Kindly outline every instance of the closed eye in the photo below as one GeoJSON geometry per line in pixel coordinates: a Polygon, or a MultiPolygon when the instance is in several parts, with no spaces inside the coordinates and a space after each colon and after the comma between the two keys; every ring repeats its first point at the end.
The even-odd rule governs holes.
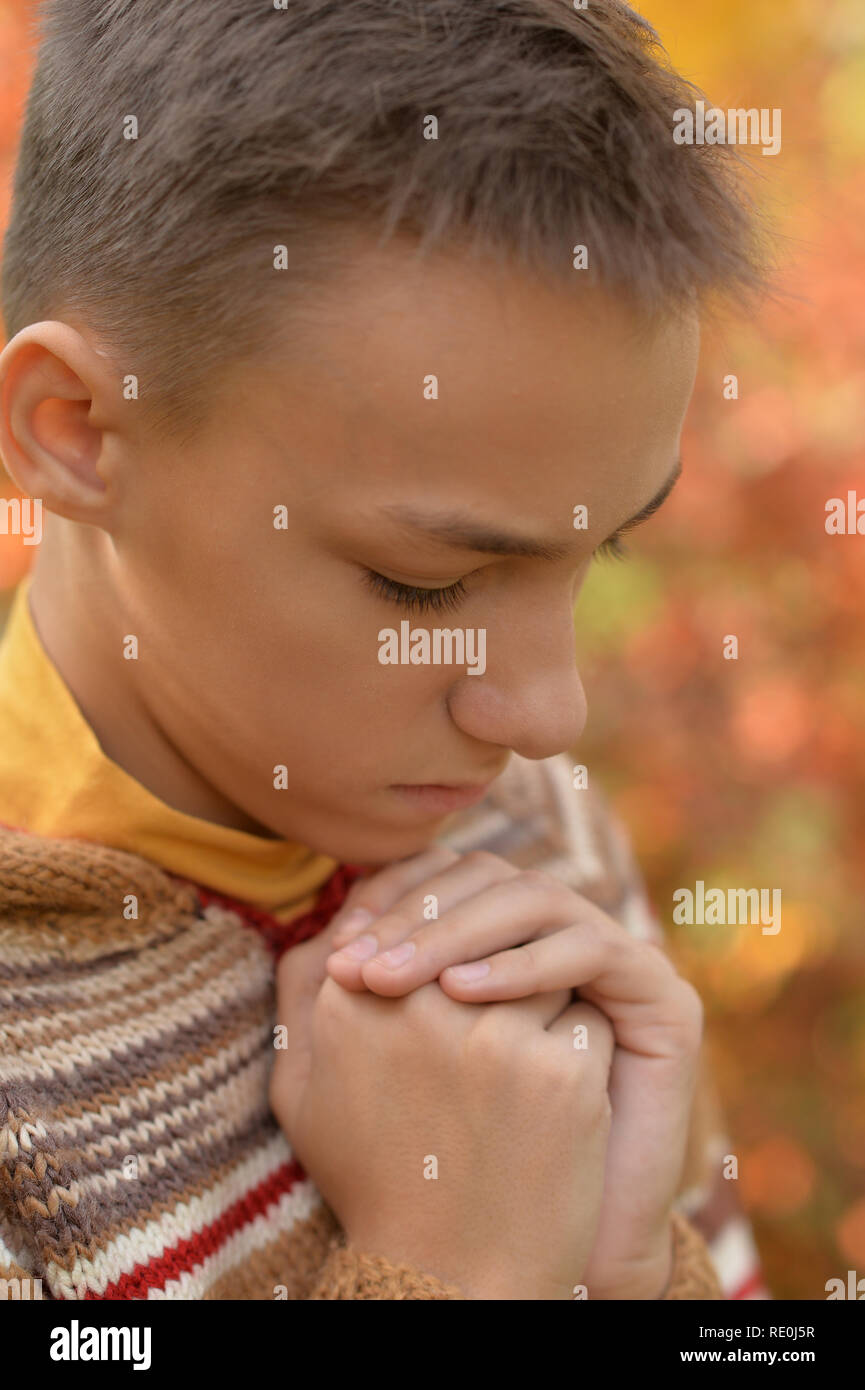
{"type": "Polygon", "coordinates": [[[430,611],[452,611],[458,607],[465,597],[466,591],[464,581],[460,580],[446,587],[429,589],[401,584],[369,569],[362,571],[366,583],[377,595],[396,603],[411,612],[430,611]]]}
{"type": "MultiPolygon", "coordinates": [[[[424,588],[400,583],[365,567],[362,571],[364,582],[378,596],[396,604],[411,612],[434,611],[438,612],[455,611],[466,597],[466,587],[462,579],[449,586],[437,588],[424,588]]],[[[621,530],[609,537],[594,550],[594,557],[622,560],[629,556],[629,549],[621,540],[621,530]]]]}
{"type": "Polygon", "coordinates": [[[622,532],[620,531],[609,537],[594,550],[594,557],[625,559],[629,553],[629,547],[623,544],[621,538],[622,532]]]}

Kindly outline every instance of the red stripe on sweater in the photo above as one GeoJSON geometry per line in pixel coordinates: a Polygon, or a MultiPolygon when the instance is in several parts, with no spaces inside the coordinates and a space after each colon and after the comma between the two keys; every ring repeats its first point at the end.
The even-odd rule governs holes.
{"type": "Polygon", "coordinates": [[[89,1290],[84,1297],[88,1300],[146,1300],[149,1290],[163,1290],[167,1283],[190,1271],[220,1249],[234,1235],[252,1222],[307,1176],[298,1162],[292,1161],[284,1164],[230,1207],[215,1221],[151,1259],[146,1265],[139,1265],[108,1286],[102,1295],[89,1290]]]}
{"type": "Polygon", "coordinates": [[[340,864],[320,890],[314,906],[307,912],[287,923],[281,923],[267,911],[209,888],[191,880],[183,880],[196,888],[203,907],[214,904],[233,912],[261,935],[277,960],[289,948],[318,934],[330,921],[342,905],[348,891],[354,881],[368,872],[364,867],[351,864],[340,864]]]}
{"type": "Polygon", "coordinates": [[[761,1267],[755,1266],[752,1272],[739,1284],[733,1290],[728,1296],[729,1300],[740,1300],[745,1299],[757,1292],[769,1294],[769,1291],[764,1282],[761,1267]]]}

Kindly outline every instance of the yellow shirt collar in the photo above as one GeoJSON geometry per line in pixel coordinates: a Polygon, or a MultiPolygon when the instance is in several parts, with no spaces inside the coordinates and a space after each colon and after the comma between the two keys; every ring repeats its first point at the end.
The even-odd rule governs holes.
{"type": "Polygon", "coordinates": [[[29,608],[30,576],[16,590],[0,648],[0,822],[41,836],[84,839],[139,855],[173,873],[270,912],[280,921],[288,921],[308,910],[338,861],[294,842],[272,840],[209,822],[171,808],[107,757],[40,640],[29,608]]]}

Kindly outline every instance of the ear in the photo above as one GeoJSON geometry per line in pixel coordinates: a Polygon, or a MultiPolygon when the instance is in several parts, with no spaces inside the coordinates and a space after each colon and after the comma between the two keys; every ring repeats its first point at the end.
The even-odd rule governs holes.
{"type": "Polygon", "coordinates": [[[117,435],[110,425],[120,422],[121,399],[117,380],[108,358],[74,328],[57,320],[30,324],[11,339],[0,355],[0,457],[13,480],[28,497],[39,498],[48,510],[73,521],[107,527],[114,511],[117,491],[117,435]]]}

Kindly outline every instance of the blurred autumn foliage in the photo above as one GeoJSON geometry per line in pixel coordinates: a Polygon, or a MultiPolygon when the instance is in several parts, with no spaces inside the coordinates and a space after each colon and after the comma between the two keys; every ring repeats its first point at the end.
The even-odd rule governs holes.
{"type": "Polygon", "coordinates": [[[577,611],[577,633],[590,716],[579,759],[596,770],[631,831],[660,916],[675,943],[677,960],[706,1000],[708,1045],[739,1162],[739,1193],[752,1220],[769,1286],[776,1298],[825,1298],[824,1281],[852,1268],[865,1275],[865,792],[865,536],[826,534],[826,503],[865,487],[865,9],[858,0],[780,6],[773,0],[706,0],[697,8],[672,0],[645,0],[638,7],[660,32],[674,64],[722,107],[782,108],[784,141],[777,157],[749,151],[756,191],[780,232],[780,296],[754,322],[728,317],[705,334],[697,388],[683,439],[684,476],[659,518],[632,540],[628,561],[597,566],[577,611]],[[673,925],[673,892],[701,880],[710,887],[776,887],[782,889],[782,930],[765,936],[758,925],[673,925]],[[738,660],[723,658],[726,636],[738,637],[738,660]],[[738,399],[725,399],[724,382],[738,377],[738,399]]]}
{"type": "MultiPolygon", "coordinates": [[[[0,0],[0,232],[5,230],[11,198],[11,186],[19,131],[33,64],[32,43],[29,20],[34,8],[30,0],[0,0]]],[[[0,534],[0,591],[9,590],[26,572],[32,562],[33,547],[24,545],[22,536],[0,534]]],[[[8,478],[0,462],[0,482],[5,498],[20,496],[20,492],[8,478]]],[[[0,344],[4,341],[0,319],[0,344]]]]}
{"type": "MultiPolygon", "coordinates": [[[[628,560],[597,565],[577,612],[577,636],[591,716],[579,756],[606,787],[632,832],[659,913],[683,967],[707,1003],[707,1040],[739,1162],[740,1198],[751,1216],[769,1286],[777,1298],[825,1298],[824,1282],[853,1268],[865,1276],[865,937],[861,929],[865,891],[865,642],[865,536],[826,534],[826,502],[856,489],[865,498],[865,9],[859,0],[702,0],[644,0],[639,7],[660,33],[675,65],[721,106],[782,109],[783,149],[772,158],[750,150],[757,193],[779,228],[784,292],[754,321],[729,316],[706,332],[696,393],[683,440],[684,477],[661,515],[632,542],[628,560]],[[782,889],[781,932],[765,936],[758,926],[672,926],[672,893],[701,879],[709,886],[782,889]],[[724,659],[724,640],[738,638],[738,660],[724,659]],[[724,380],[738,378],[738,399],[725,399],[724,380]]],[[[5,226],[16,141],[31,69],[30,0],[0,0],[0,227],[5,226]]],[[[7,594],[32,560],[32,549],[0,536],[0,590],[7,594]]]]}

